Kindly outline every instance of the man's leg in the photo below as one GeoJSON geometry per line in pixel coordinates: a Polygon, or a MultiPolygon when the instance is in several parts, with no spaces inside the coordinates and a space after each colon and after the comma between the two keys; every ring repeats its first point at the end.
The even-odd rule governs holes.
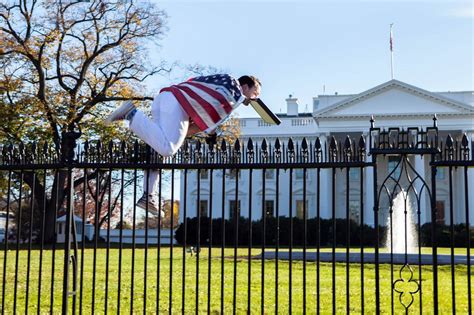
{"type": "Polygon", "coordinates": [[[156,96],[152,105],[152,110],[153,120],[148,117],[141,111],[136,112],[130,122],[130,129],[140,138],[154,149],[155,151],[164,156],[171,156],[176,153],[183,143],[189,126],[189,118],[176,99],[171,92],[163,92],[156,96]]]}
{"type": "MultiPolygon", "coordinates": [[[[162,155],[167,156],[174,154],[183,144],[189,124],[189,120],[188,116],[181,107],[171,92],[165,92],[159,94],[155,99],[151,107],[152,116],[151,120],[143,115],[137,119],[136,114],[131,123],[131,128],[140,138],[146,142],[162,155]],[[153,133],[158,133],[159,137],[154,140],[153,133]],[[158,127],[158,130],[152,131],[154,126],[158,127]],[[144,129],[142,124],[149,126],[144,129]]],[[[159,179],[159,170],[150,170],[149,172],[145,172],[144,185],[143,189],[144,193],[138,203],[143,209],[146,205],[146,201],[148,201],[148,208],[154,212],[158,212],[159,201],[157,201],[158,193],[157,191],[159,179]]]]}

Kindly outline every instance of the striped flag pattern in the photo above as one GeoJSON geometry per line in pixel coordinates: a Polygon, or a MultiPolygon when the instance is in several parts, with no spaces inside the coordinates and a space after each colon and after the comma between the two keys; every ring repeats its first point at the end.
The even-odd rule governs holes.
{"type": "Polygon", "coordinates": [[[184,110],[201,131],[209,130],[214,128],[230,114],[245,98],[242,93],[239,82],[234,78],[226,74],[217,74],[219,75],[204,76],[193,78],[185,82],[162,89],[160,92],[167,91],[172,93],[176,98],[184,110]]]}

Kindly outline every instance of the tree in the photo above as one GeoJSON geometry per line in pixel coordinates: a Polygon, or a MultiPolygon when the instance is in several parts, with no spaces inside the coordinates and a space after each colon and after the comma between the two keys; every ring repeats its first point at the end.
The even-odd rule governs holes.
{"type": "MultiPolygon", "coordinates": [[[[147,62],[147,43],[160,40],[165,30],[166,14],[151,3],[133,1],[93,0],[89,2],[52,0],[11,0],[0,3],[0,118],[0,140],[26,141],[40,138],[52,141],[64,161],[68,161],[73,155],[76,140],[81,134],[90,137],[102,136],[105,140],[124,137],[124,133],[117,129],[105,127],[101,122],[103,116],[116,101],[131,100],[152,100],[145,93],[143,81],[150,76],[166,70],[163,63],[155,67],[147,62]]],[[[54,177],[52,188],[57,194],[46,195],[39,177],[29,172],[24,173],[25,182],[31,187],[35,187],[35,197],[37,204],[46,203],[46,226],[54,225],[56,206],[64,204],[67,188],[67,172],[58,170],[58,175],[54,177]]],[[[46,233],[46,240],[52,241],[54,236],[51,228],[46,233]]],[[[77,186],[83,184],[84,178],[77,178],[73,184],[77,186]]],[[[90,174],[89,180],[98,175],[90,174]]]]}

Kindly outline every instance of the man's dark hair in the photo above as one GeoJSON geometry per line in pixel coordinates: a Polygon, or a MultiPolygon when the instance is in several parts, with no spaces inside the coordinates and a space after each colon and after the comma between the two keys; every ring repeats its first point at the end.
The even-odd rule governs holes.
{"type": "Polygon", "coordinates": [[[261,83],[259,79],[254,76],[253,76],[243,75],[245,76],[241,76],[238,80],[241,86],[245,84],[250,88],[254,87],[257,83],[260,87],[261,85],[261,83]]]}

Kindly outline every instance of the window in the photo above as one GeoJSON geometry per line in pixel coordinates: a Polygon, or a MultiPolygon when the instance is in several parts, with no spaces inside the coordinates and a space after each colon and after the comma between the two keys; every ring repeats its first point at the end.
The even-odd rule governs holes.
{"type": "Polygon", "coordinates": [[[435,169],[437,170],[436,176],[436,179],[443,180],[445,179],[445,170],[447,170],[443,167],[439,167],[435,169]]]}
{"type": "Polygon", "coordinates": [[[237,174],[238,174],[238,175],[240,179],[241,175],[240,170],[236,169],[231,169],[227,170],[227,176],[230,178],[235,178],[237,174]]]}
{"type": "Polygon", "coordinates": [[[360,212],[360,202],[355,200],[351,200],[350,202],[349,200],[349,213],[350,219],[351,219],[356,222],[359,222],[360,212]]]}
{"type": "Polygon", "coordinates": [[[274,179],[275,175],[275,170],[273,169],[266,169],[265,172],[265,179],[274,179]]]}
{"type": "Polygon", "coordinates": [[[273,217],[274,215],[274,200],[265,200],[265,209],[266,217],[273,217]]]}
{"type": "Polygon", "coordinates": [[[349,180],[352,181],[359,180],[360,178],[360,169],[358,168],[350,168],[349,171],[349,180]]]}
{"type": "Polygon", "coordinates": [[[240,201],[239,199],[237,203],[235,200],[229,200],[229,215],[232,220],[237,211],[237,214],[239,217],[240,215],[240,201]]]}
{"type": "Polygon", "coordinates": [[[205,169],[201,169],[203,170],[200,170],[200,179],[205,180],[209,179],[209,170],[205,169]]]}
{"type": "Polygon", "coordinates": [[[199,205],[199,212],[201,217],[208,217],[208,200],[200,200],[199,205]]]}
{"type": "Polygon", "coordinates": [[[308,202],[306,199],[305,203],[303,200],[297,200],[296,203],[296,214],[297,218],[302,219],[304,218],[304,210],[306,210],[306,217],[308,220],[308,215],[307,217],[308,211],[308,202]],[[305,208],[307,209],[304,209],[305,208]]]}
{"type": "Polygon", "coordinates": [[[436,211],[437,209],[436,218],[436,223],[439,224],[445,224],[445,202],[443,201],[436,201],[436,211]]]}
{"type": "Polygon", "coordinates": [[[395,172],[391,175],[394,178],[398,180],[399,176],[400,178],[401,170],[401,162],[399,165],[400,159],[400,157],[396,156],[389,156],[388,161],[388,174],[391,174],[394,169],[396,168],[395,172]]]}
{"type": "MultiPolygon", "coordinates": [[[[295,169],[295,178],[298,180],[302,180],[304,177],[304,169],[295,169]]],[[[306,177],[308,176],[308,172],[306,172],[306,177]]]]}

